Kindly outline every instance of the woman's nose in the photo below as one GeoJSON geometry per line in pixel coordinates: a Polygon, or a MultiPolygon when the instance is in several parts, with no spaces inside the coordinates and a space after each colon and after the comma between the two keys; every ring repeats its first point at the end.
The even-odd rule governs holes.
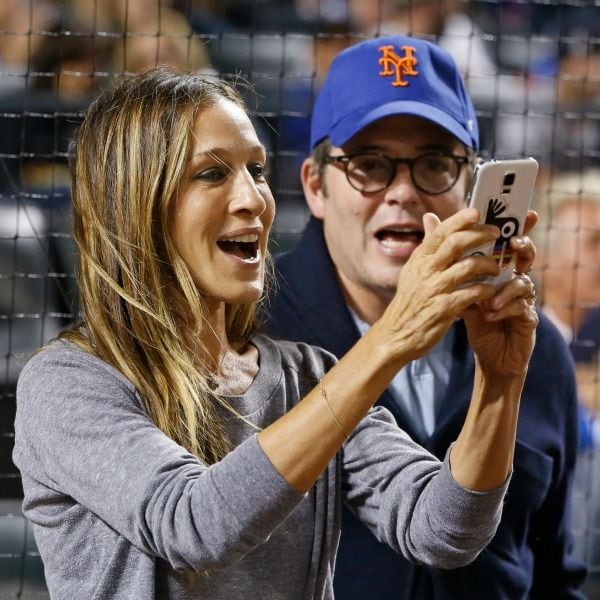
{"type": "Polygon", "coordinates": [[[240,174],[236,179],[234,194],[230,207],[230,212],[245,212],[254,216],[259,216],[266,210],[266,199],[257,185],[251,174],[246,171],[240,174]]]}

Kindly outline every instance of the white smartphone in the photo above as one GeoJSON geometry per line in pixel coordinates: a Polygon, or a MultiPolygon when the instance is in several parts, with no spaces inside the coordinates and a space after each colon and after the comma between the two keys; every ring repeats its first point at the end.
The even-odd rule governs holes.
{"type": "Polygon", "coordinates": [[[497,277],[484,277],[477,280],[494,283],[499,287],[511,279],[514,266],[514,254],[510,246],[510,239],[514,236],[522,234],[526,216],[530,206],[538,170],[538,163],[533,157],[518,159],[485,161],[476,166],[470,190],[467,196],[467,206],[479,209],[481,216],[480,223],[497,225],[501,232],[496,241],[469,251],[466,255],[481,254],[495,258],[501,270],[497,277]]]}

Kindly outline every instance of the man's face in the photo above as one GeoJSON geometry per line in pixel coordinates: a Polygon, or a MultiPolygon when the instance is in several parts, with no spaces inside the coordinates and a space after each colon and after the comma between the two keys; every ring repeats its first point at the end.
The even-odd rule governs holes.
{"type": "Polygon", "coordinates": [[[549,255],[546,267],[546,276],[548,283],[554,287],[553,297],[561,297],[564,305],[574,304],[579,307],[585,308],[600,305],[600,203],[592,201],[581,201],[575,200],[562,206],[555,215],[552,224],[553,229],[550,239],[549,255]]]}
{"type": "MultiPolygon", "coordinates": [[[[462,208],[470,175],[467,167],[463,166],[458,181],[450,190],[438,195],[429,195],[417,189],[413,184],[407,164],[400,164],[391,185],[383,191],[372,193],[359,192],[349,184],[343,170],[333,165],[326,165],[321,183],[322,215],[328,248],[344,288],[352,295],[374,295],[387,301],[393,297],[401,269],[423,238],[423,214],[433,212],[443,220],[462,208]]],[[[413,158],[426,153],[440,151],[462,156],[467,155],[464,146],[452,135],[429,121],[417,117],[401,115],[384,118],[363,129],[341,148],[332,148],[330,155],[350,154],[364,150],[380,152],[394,158],[413,158]]]]}

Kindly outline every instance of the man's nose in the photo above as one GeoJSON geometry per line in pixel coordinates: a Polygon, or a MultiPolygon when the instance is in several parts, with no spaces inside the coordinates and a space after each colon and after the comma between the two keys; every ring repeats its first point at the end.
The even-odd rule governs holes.
{"type": "Polygon", "coordinates": [[[409,166],[408,164],[396,163],[395,170],[393,178],[388,187],[385,191],[384,200],[390,203],[402,203],[407,202],[414,203],[419,199],[418,192],[413,182],[409,166]]]}

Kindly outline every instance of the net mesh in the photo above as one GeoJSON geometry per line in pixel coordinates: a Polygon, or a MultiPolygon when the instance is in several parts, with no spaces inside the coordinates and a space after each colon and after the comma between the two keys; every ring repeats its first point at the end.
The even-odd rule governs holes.
{"type": "MultiPolygon", "coordinates": [[[[274,253],[294,246],[308,217],[297,174],[308,147],[308,126],[313,98],[333,56],[350,43],[387,33],[398,32],[424,37],[447,48],[457,60],[476,106],[482,137],[482,156],[499,158],[534,156],[541,164],[536,206],[542,214],[538,247],[548,261],[536,274],[543,301],[551,302],[550,285],[559,274],[572,291],[568,307],[593,317],[600,308],[599,283],[588,283],[600,260],[598,220],[593,228],[582,207],[588,202],[599,202],[600,101],[600,7],[596,2],[459,0],[418,1],[315,0],[2,0],[0,7],[0,598],[47,597],[41,564],[31,532],[20,511],[21,479],[11,460],[16,378],[30,353],[75,319],[78,311],[74,273],[75,252],[70,232],[68,161],[68,143],[89,101],[116,77],[162,63],[249,81],[255,90],[247,96],[256,128],[270,155],[277,212],[272,242],[274,253]],[[552,249],[559,244],[562,235],[575,250],[570,266],[552,264],[552,249]],[[561,226],[559,200],[569,195],[580,217],[561,226]]],[[[588,561],[594,575],[600,571],[600,461],[592,449],[581,454],[574,500],[576,555],[588,561]]],[[[588,407],[589,435],[593,437],[595,407],[600,406],[598,340],[584,332],[575,336],[573,348],[585,358],[579,365],[581,393],[588,407]]]]}

